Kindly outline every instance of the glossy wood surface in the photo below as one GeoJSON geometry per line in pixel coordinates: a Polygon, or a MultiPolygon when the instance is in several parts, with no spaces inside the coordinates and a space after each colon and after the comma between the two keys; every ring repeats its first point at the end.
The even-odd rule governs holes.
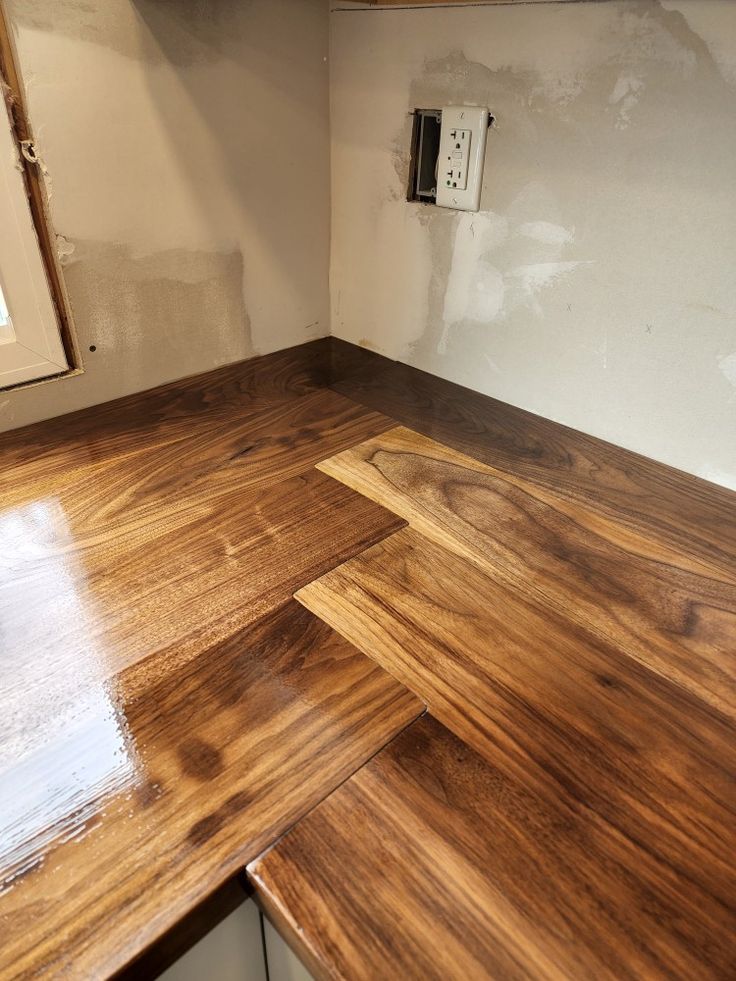
{"type": "Polygon", "coordinates": [[[734,976],[734,915],[713,893],[690,881],[682,869],[662,861],[642,843],[591,817],[586,801],[571,794],[544,796],[508,763],[505,753],[479,755],[427,715],[405,731],[248,868],[263,906],[318,978],[384,981],[397,978],[474,979],[726,979],[734,976]]]}
{"type": "Polygon", "coordinates": [[[502,753],[521,778],[540,795],[555,801],[568,797],[590,809],[590,821],[604,821],[645,848],[725,903],[736,902],[736,882],[732,859],[736,845],[736,730],[732,722],[707,704],[569,620],[564,611],[551,611],[411,530],[404,530],[330,573],[298,594],[304,603],[424,699],[433,715],[493,762],[502,753]]]}
{"type": "Polygon", "coordinates": [[[736,717],[736,563],[728,570],[635,531],[608,516],[556,494],[530,480],[492,468],[400,426],[319,464],[320,469],[405,518],[418,531],[480,567],[494,582],[510,585],[554,616],[561,612],[566,619],[736,717]]]}
{"type": "Polygon", "coordinates": [[[417,756],[402,795],[399,780],[381,788],[356,812],[346,790],[344,808],[325,806],[329,828],[314,819],[270,853],[255,871],[278,915],[304,923],[312,893],[297,894],[301,877],[317,883],[321,902],[334,909],[336,944],[322,947],[314,929],[305,934],[322,971],[341,977],[388,977],[388,949],[408,971],[407,951],[424,951],[408,976],[466,977],[511,976],[730,977],[736,965],[736,763],[735,691],[736,605],[733,571],[677,551],[671,542],[645,535],[517,476],[503,473],[400,427],[322,463],[319,467],[402,515],[411,525],[298,591],[297,598],[421,697],[432,714],[503,777],[504,821],[518,809],[519,835],[499,839],[495,797],[484,799],[486,780],[495,787],[500,776],[481,776],[474,757],[450,773],[429,748],[417,756]],[[424,782],[471,820],[458,834],[465,850],[461,856],[442,843],[453,822],[434,837],[431,801],[414,801],[412,779],[424,782]],[[356,860],[331,892],[323,877],[349,859],[334,825],[362,828],[356,860]],[[553,943],[536,920],[545,907],[563,911],[568,930],[553,943]],[[369,914],[361,907],[362,882],[380,880],[384,913],[369,914]],[[352,945],[369,933],[384,946],[366,968],[352,945]],[[387,874],[381,848],[407,854],[401,872],[387,874]],[[386,817],[401,824],[413,814],[411,832],[388,830],[386,817]],[[522,876],[526,908],[520,912],[516,877],[522,876]],[[510,907],[519,913],[512,926],[504,921],[510,907]],[[438,882],[450,883],[449,894],[437,896],[438,882]],[[486,871],[501,861],[499,881],[486,871]],[[455,969],[443,960],[454,945],[455,969]],[[490,950],[500,943],[505,962],[490,950]],[[536,863],[537,877],[523,873],[536,863]]]}
{"type": "Polygon", "coordinates": [[[370,661],[293,602],[184,664],[173,664],[164,652],[124,670],[110,685],[100,684],[58,722],[62,732],[46,733],[48,744],[3,772],[3,799],[12,801],[11,823],[3,829],[4,860],[15,875],[0,900],[3,977],[72,974],[78,977],[105,977],[132,959],[285,830],[422,710],[420,703],[370,661]]]}
{"type": "Polygon", "coordinates": [[[203,900],[422,710],[419,701],[290,599],[294,589],[403,525],[402,520],[312,468],[318,459],[386,427],[390,421],[324,388],[324,345],[318,343],[0,437],[0,606],[2,715],[0,719],[0,976],[68,973],[99,978],[126,964],[203,900]]]}
{"type": "Polygon", "coordinates": [[[263,895],[324,975],[350,977],[563,977],[730,977],[734,975],[733,586],[736,581],[733,495],[670,469],[338,342],[322,341],[0,436],[0,872],[0,976],[104,976],[125,967],[135,976],[137,957],[196,910],[297,821],[297,828],[254,867],[263,895]],[[470,460],[394,427],[396,418],[469,453],[470,460]],[[425,699],[453,734],[427,719],[378,752],[421,713],[425,699]],[[346,637],[290,599],[294,591],[346,637]]]}
{"type": "Polygon", "coordinates": [[[362,404],[385,413],[406,426],[504,472],[524,478],[598,514],[612,517],[625,527],[720,568],[733,576],[736,565],[736,522],[734,518],[734,492],[560,424],[333,338],[331,343],[332,387],[362,404]]]}

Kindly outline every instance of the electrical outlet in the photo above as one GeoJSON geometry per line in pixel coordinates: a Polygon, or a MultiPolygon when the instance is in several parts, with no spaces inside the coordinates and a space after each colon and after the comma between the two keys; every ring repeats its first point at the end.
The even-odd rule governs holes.
{"type": "Polygon", "coordinates": [[[478,211],[479,207],[489,114],[486,108],[466,106],[443,107],[442,113],[439,154],[438,158],[437,205],[459,210],[478,211]]]}
{"type": "Polygon", "coordinates": [[[449,134],[451,143],[448,147],[444,160],[444,186],[463,190],[467,189],[468,163],[473,132],[469,129],[452,129],[449,134]]]}

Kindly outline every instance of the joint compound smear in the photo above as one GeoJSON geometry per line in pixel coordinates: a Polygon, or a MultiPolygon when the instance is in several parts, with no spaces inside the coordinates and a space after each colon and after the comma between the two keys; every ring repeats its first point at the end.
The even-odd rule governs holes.
{"type": "Polygon", "coordinates": [[[736,392],[731,354],[736,348],[736,199],[733,193],[733,162],[736,158],[736,52],[723,39],[736,37],[736,4],[678,0],[613,0],[604,4],[501,5],[332,13],[332,288],[337,298],[332,332],[432,373],[695,473],[703,467],[721,483],[736,477],[736,392]],[[488,137],[480,213],[460,213],[406,200],[412,110],[453,104],[486,105],[497,120],[488,137]]]}

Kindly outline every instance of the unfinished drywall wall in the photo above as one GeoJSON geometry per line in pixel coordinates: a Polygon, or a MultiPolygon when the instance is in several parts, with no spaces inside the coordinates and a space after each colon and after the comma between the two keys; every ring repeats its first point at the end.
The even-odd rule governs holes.
{"type": "Polygon", "coordinates": [[[705,0],[613,0],[607,3],[520,4],[419,9],[338,9],[331,14],[332,194],[332,324],[335,335],[730,487],[736,483],[736,4],[705,0]],[[489,138],[481,213],[465,215],[405,201],[411,109],[463,102],[488,105],[498,121],[489,138]]]}
{"type": "Polygon", "coordinates": [[[0,395],[0,429],[12,428],[244,358],[284,348],[328,333],[329,190],[328,11],[322,0],[5,0],[46,182],[64,280],[86,370],[78,376],[0,395]]]}

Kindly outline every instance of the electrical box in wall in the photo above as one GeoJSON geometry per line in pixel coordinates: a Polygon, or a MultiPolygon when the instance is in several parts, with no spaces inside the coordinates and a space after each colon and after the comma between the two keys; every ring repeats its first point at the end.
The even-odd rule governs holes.
{"type": "Polygon", "coordinates": [[[410,174],[407,200],[434,203],[436,199],[437,174],[442,112],[435,109],[416,109],[413,114],[413,123],[410,174]]]}
{"type": "Polygon", "coordinates": [[[468,106],[450,106],[442,109],[437,169],[436,202],[438,206],[467,211],[479,211],[489,116],[487,108],[468,106]]]}

